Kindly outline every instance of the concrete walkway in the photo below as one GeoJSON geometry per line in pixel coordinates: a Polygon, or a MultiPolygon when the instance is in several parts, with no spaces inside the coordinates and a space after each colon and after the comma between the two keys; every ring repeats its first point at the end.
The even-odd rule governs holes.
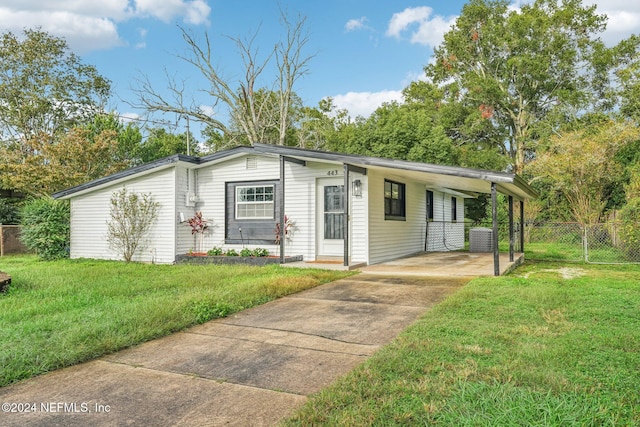
{"type": "Polygon", "coordinates": [[[415,276],[390,276],[366,273],[337,281],[262,305],[226,318],[214,321],[89,362],[43,375],[0,390],[0,426],[120,426],[131,425],[176,426],[251,426],[272,425],[289,416],[306,401],[308,395],[324,388],[365,360],[423,314],[426,310],[466,283],[470,278],[431,278],[415,276]]]}

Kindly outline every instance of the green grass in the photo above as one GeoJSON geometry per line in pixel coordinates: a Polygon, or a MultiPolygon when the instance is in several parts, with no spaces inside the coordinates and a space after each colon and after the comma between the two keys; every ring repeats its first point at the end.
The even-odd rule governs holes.
{"type": "Polygon", "coordinates": [[[525,259],[532,260],[561,261],[579,262],[584,261],[584,256],[582,244],[579,242],[577,243],[525,243],[525,259]]]}
{"type": "Polygon", "coordinates": [[[346,272],[284,268],[277,266],[266,267],[198,265],[157,265],[87,260],[39,261],[34,257],[0,257],[0,269],[12,275],[12,284],[8,293],[0,296],[0,387],[45,372],[91,359],[219,317],[351,274],[346,272]]]}
{"type": "Polygon", "coordinates": [[[623,267],[575,264],[568,265],[569,269],[580,269],[583,276],[564,279],[558,270],[570,273],[565,264],[527,263],[507,277],[476,279],[433,309],[391,343],[354,371],[314,396],[286,425],[379,426],[406,425],[467,426],[636,426],[640,423],[640,266],[623,267]]]}
{"type": "MultiPolygon", "coordinates": [[[[581,242],[575,243],[525,243],[525,258],[530,260],[549,261],[584,262],[584,250],[581,242]]],[[[620,249],[604,244],[597,245],[593,243],[588,249],[588,262],[593,263],[629,264],[634,263],[639,264],[638,258],[632,259],[620,249]]],[[[501,251],[508,252],[508,244],[500,244],[501,251]]]]}

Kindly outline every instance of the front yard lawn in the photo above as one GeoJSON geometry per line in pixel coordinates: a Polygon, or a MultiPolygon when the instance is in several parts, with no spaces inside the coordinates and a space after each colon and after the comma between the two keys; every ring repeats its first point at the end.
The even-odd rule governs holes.
{"type": "Polygon", "coordinates": [[[377,426],[409,425],[464,426],[636,426],[640,424],[640,266],[601,266],[578,264],[563,265],[546,263],[528,263],[507,277],[476,279],[433,309],[395,340],[350,374],[339,380],[331,387],[314,396],[286,425],[377,426]]]}
{"type": "Polygon", "coordinates": [[[45,372],[91,359],[219,317],[352,274],[347,272],[284,268],[277,266],[262,267],[207,265],[156,265],[88,260],[38,261],[34,256],[0,257],[0,269],[12,275],[12,283],[8,294],[0,294],[0,387],[45,372]]]}

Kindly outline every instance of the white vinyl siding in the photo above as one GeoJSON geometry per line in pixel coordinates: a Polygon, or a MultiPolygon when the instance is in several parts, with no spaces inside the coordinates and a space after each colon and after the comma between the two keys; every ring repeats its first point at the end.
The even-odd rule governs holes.
{"type": "Polygon", "coordinates": [[[419,252],[424,250],[424,234],[426,225],[425,216],[426,196],[425,185],[395,176],[388,176],[380,170],[370,170],[368,177],[369,209],[369,263],[374,264],[419,252]],[[385,179],[405,183],[405,221],[393,221],[385,220],[384,197],[384,185],[385,179]]]}
{"type": "Polygon", "coordinates": [[[451,195],[440,191],[430,189],[422,183],[400,176],[388,175],[379,170],[372,170],[368,176],[369,198],[369,263],[374,264],[398,258],[420,252],[425,250],[425,239],[427,251],[447,251],[460,249],[464,247],[464,211],[463,198],[456,196],[457,212],[458,218],[456,223],[451,223],[451,195]],[[384,180],[405,183],[405,194],[406,212],[405,221],[393,221],[385,220],[384,197],[384,180]],[[433,221],[427,222],[427,190],[433,191],[433,221]]]}
{"type": "Polygon", "coordinates": [[[175,168],[170,168],[129,180],[124,184],[117,184],[71,198],[71,258],[122,259],[121,255],[110,248],[107,241],[107,223],[110,219],[110,201],[113,193],[120,190],[124,187],[129,191],[134,191],[140,193],[152,193],[154,200],[160,204],[158,217],[142,247],[133,258],[135,261],[165,263],[173,263],[175,259],[175,235],[176,227],[175,204],[175,168]]]}
{"type": "MultiPolygon", "coordinates": [[[[368,252],[369,236],[367,232],[368,216],[368,176],[364,176],[351,172],[350,177],[351,185],[355,179],[361,180],[362,190],[362,197],[356,197],[351,194],[350,215],[350,242],[351,260],[350,264],[368,263],[368,252]]],[[[350,191],[353,187],[351,186],[350,191]]]]}
{"type": "MultiPolygon", "coordinates": [[[[309,161],[305,167],[295,163],[285,162],[285,213],[293,223],[291,238],[285,242],[285,255],[302,255],[306,261],[316,260],[316,191],[318,179],[332,177],[343,179],[343,166],[309,161]]],[[[206,218],[211,220],[210,232],[205,236],[206,248],[217,246],[238,249],[242,248],[242,244],[225,244],[225,198],[225,182],[241,182],[247,180],[247,156],[199,169],[199,192],[200,200],[199,207],[206,218]]],[[[350,197],[351,222],[349,231],[352,244],[350,248],[352,263],[367,262],[367,199],[367,177],[353,173],[351,180],[360,179],[363,184],[363,194],[361,198],[350,197]]],[[[251,171],[251,180],[279,180],[279,158],[256,156],[257,169],[251,171]]],[[[266,247],[273,255],[278,253],[279,249],[275,242],[275,231],[273,237],[273,244],[245,245],[247,247],[266,247]]],[[[273,202],[279,204],[277,190],[273,202]]]]}
{"type": "MultiPolygon", "coordinates": [[[[198,179],[198,193],[199,201],[196,209],[203,212],[203,217],[209,221],[209,228],[204,237],[203,250],[206,251],[215,246],[227,249],[233,248],[237,250],[242,249],[243,244],[225,244],[226,232],[225,228],[227,183],[236,183],[240,186],[242,182],[268,180],[279,181],[279,161],[278,157],[254,156],[241,156],[197,169],[198,179]],[[251,169],[249,173],[247,167],[253,168],[255,164],[256,169],[251,169]]],[[[273,244],[245,244],[244,246],[250,248],[260,247],[269,249],[272,254],[276,253],[275,238],[275,232],[273,232],[273,244]]],[[[275,194],[274,203],[279,203],[275,194]]]]}
{"type": "Polygon", "coordinates": [[[434,220],[428,223],[426,232],[427,240],[426,250],[429,252],[439,252],[455,250],[464,248],[464,199],[460,197],[455,197],[456,205],[457,218],[456,222],[452,222],[452,209],[451,204],[453,200],[452,195],[443,192],[434,190],[434,220]]]}
{"type": "Polygon", "coordinates": [[[285,162],[285,213],[295,224],[293,231],[293,237],[286,245],[285,254],[296,255],[303,255],[305,261],[314,261],[316,257],[316,179],[320,177],[326,177],[328,169],[333,170],[342,169],[341,165],[337,166],[308,162],[306,166],[293,163],[285,162]]]}
{"type": "Polygon", "coordinates": [[[190,193],[196,194],[197,171],[188,169],[185,167],[177,167],[176,172],[176,192],[175,196],[176,206],[176,217],[178,222],[176,232],[176,254],[184,254],[192,250],[196,251],[198,244],[196,235],[192,235],[191,228],[186,221],[195,215],[196,211],[196,206],[187,206],[187,194],[190,193]],[[180,213],[184,221],[180,223],[180,213]]]}

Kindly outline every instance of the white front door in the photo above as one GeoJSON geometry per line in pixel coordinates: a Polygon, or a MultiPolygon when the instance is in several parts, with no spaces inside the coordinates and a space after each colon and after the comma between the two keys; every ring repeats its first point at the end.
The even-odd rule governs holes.
{"type": "Polygon", "coordinates": [[[344,253],[344,179],[319,179],[317,182],[317,188],[316,192],[317,198],[316,206],[317,210],[317,235],[318,249],[317,256],[334,256],[341,257],[344,253]]]}

